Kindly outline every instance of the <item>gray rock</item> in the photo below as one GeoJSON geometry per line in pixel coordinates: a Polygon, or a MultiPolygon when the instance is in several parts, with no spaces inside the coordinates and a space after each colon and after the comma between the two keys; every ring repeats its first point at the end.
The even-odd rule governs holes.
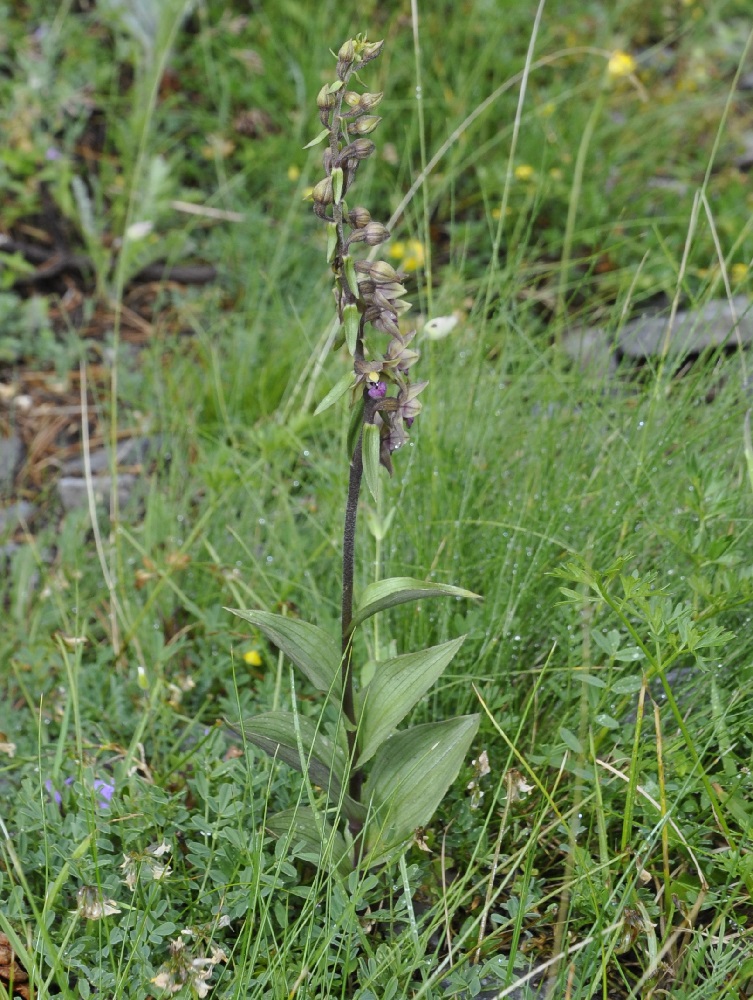
{"type": "Polygon", "coordinates": [[[740,340],[746,346],[753,342],[753,316],[750,312],[750,303],[747,296],[737,296],[730,302],[726,300],[714,300],[697,310],[678,311],[673,322],[668,341],[669,317],[665,315],[641,317],[626,324],[618,334],[617,342],[620,352],[626,356],[638,359],[659,356],[664,352],[666,341],[668,354],[674,357],[683,357],[701,352],[706,349],[726,346],[735,347],[740,340]]]}
{"type": "Polygon", "coordinates": [[[617,356],[640,360],[661,356],[666,348],[668,356],[678,360],[711,348],[734,347],[741,343],[745,346],[753,344],[753,316],[747,296],[735,296],[731,303],[727,300],[713,300],[698,310],[678,310],[670,331],[668,314],[642,316],[625,324],[616,334],[605,327],[594,326],[575,329],[564,338],[563,347],[567,354],[585,370],[605,376],[615,371],[617,356]]]}
{"type": "MultiPolygon", "coordinates": [[[[145,461],[149,454],[159,446],[159,438],[140,437],[127,439],[119,443],[116,449],[115,460],[116,467],[127,465],[137,465],[145,461]]],[[[109,449],[101,448],[90,453],[90,462],[92,474],[110,473],[110,454],[109,449]]],[[[85,467],[83,454],[70,459],[63,464],[61,471],[64,476],[79,477],[84,475],[85,467]]]]}
{"type": "MultiPolygon", "coordinates": [[[[88,503],[87,486],[86,479],[79,476],[62,476],[58,482],[57,487],[59,497],[63,506],[66,511],[86,507],[88,503]]],[[[93,475],[92,482],[96,503],[109,508],[112,490],[112,477],[108,475],[93,475]]],[[[124,507],[132,493],[137,480],[136,475],[125,473],[117,477],[117,493],[119,505],[124,507]]]]}
{"type": "Polygon", "coordinates": [[[21,501],[8,507],[0,510],[0,534],[15,530],[22,522],[28,522],[32,517],[36,510],[34,505],[25,501],[21,501]]]}
{"type": "Polygon", "coordinates": [[[0,495],[12,490],[15,474],[23,458],[23,446],[21,438],[13,431],[8,438],[0,438],[0,495]]]}
{"type": "Polygon", "coordinates": [[[597,376],[605,376],[613,374],[617,366],[615,350],[615,337],[604,327],[581,327],[569,332],[563,339],[563,348],[568,356],[579,365],[581,369],[597,376]]]}

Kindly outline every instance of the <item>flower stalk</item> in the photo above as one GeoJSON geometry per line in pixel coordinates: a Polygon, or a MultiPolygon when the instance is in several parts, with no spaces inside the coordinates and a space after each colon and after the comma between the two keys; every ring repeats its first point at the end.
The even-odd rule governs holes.
{"type": "Polygon", "coordinates": [[[350,794],[360,785],[352,656],[352,626],[357,512],[364,469],[364,427],[375,424],[379,430],[379,462],[392,474],[391,454],[407,441],[407,430],[422,406],[416,397],[427,383],[410,384],[409,371],[420,355],[408,347],[416,331],[402,335],[397,321],[410,306],[404,302],[404,276],[385,261],[354,260],[350,253],[360,244],[375,248],[391,237],[387,225],[373,219],[369,210],[361,206],[349,209],[345,200],[361,163],[375,153],[377,147],[370,137],[378,127],[382,118],[371,113],[382,100],[382,93],[359,93],[349,86],[353,76],[381,53],[383,42],[370,43],[360,36],[345,43],[339,50],[335,81],[321,89],[317,102],[327,144],[322,160],[325,175],[313,188],[314,213],[329,227],[328,255],[335,278],[335,297],[343,331],[335,346],[346,345],[353,362],[352,403],[358,406],[355,419],[360,421],[350,467],[343,533],[342,606],[341,620],[343,709],[348,725],[348,744],[352,766],[350,794]],[[381,356],[367,342],[367,326],[390,339],[381,356]]]}
{"type": "Polygon", "coordinates": [[[439,645],[381,660],[372,678],[356,690],[353,639],[356,626],[397,604],[437,597],[473,599],[478,595],[448,584],[401,576],[373,582],[354,598],[358,509],[363,480],[374,498],[378,497],[380,466],[392,474],[392,455],[407,442],[410,428],[421,409],[420,394],[428,383],[412,381],[411,372],[420,355],[412,346],[415,330],[404,332],[400,319],[409,308],[402,274],[384,260],[368,260],[362,250],[382,245],[391,234],[364,206],[350,207],[346,201],[361,163],[376,152],[372,137],[382,120],[372,113],[382,100],[381,93],[359,93],[352,85],[361,69],[378,56],[384,44],[356,36],[339,49],[335,81],[321,88],[316,101],[323,130],[309,146],[327,140],[322,159],[324,175],[312,189],[313,213],[327,226],[327,259],[334,276],[334,295],[341,329],[333,347],[347,350],[351,367],[316,408],[320,413],[349,392],[352,414],[349,441],[349,470],[343,529],[341,628],[339,641],[314,624],[263,610],[230,609],[265,634],[321,694],[333,700],[342,712],[347,748],[304,715],[273,710],[242,721],[244,736],[275,759],[307,774],[312,788],[318,789],[338,817],[333,825],[314,803],[266,816],[265,828],[278,837],[294,833],[293,843],[309,854],[319,852],[321,866],[348,875],[355,867],[381,865],[427,824],[460,768],[480,723],[478,714],[397,729],[462,647],[463,636],[439,645]]]}

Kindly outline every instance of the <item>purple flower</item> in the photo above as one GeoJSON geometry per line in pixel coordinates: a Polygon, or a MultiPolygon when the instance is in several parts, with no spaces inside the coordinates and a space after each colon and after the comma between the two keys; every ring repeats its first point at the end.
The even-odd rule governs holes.
{"type": "Polygon", "coordinates": [[[93,787],[98,797],[97,805],[100,810],[105,810],[109,809],[111,801],[115,791],[115,785],[102,779],[95,779],[93,783],[93,787]]]}
{"type": "Polygon", "coordinates": [[[50,795],[54,803],[59,806],[62,804],[62,795],[54,786],[50,778],[45,781],[45,789],[50,795]]]}
{"type": "MultiPolygon", "coordinates": [[[[92,786],[96,796],[96,805],[99,810],[104,811],[109,810],[112,798],[116,790],[114,784],[103,779],[98,778],[93,781],[92,786]]],[[[49,779],[45,781],[45,789],[50,795],[54,803],[58,806],[62,805],[62,795],[53,784],[52,780],[49,779]]],[[[64,780],[64,785],[68,786],[72,785],[75,779],[73,777],[69,777],[64,780]]]]}
{"type": "Polygon", "coordinates": [[[372,399],[380,399],[384,398],[387,392],[387,383],[382,381],[371,382],[367,391],[368,396],[372,399]]]}

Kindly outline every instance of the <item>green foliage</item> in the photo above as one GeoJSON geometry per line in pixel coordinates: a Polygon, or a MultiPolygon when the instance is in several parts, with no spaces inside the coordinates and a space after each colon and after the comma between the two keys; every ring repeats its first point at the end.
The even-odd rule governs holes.
{"type": "MultiPolygon", "coordinates": [[[[103,4],[0,3],[0,168],[4,235],[84,250],[71,179],[83,181],[111,295],[126,227],[136,221],[151,163],[166,168],[156,228],[130,249],[184,253],[176,198],[229,217],[191,216],[190,242],[221,274],[212,287],[150,289],[175,312],[156,320],[136,362],[109,339],[87,338],[87,358],[118,366],[113,434],[148,427],[160,446],[141,474],[144,492],[113,521],[99,508],[100,563],[87,512],[62,512],[42,494],[27,532],[3,528],[0,699],[0,925],[38,996],[184,996],[465,998],[486,991],[525,996],[729,998],[750,994],[752,581],[752,489],[746,355],[711,353],[681,366],[650,357],[638,370],[625,359],[607,380],[574,370],[553,345],[580,321],[614,330],[642,310],[699,304],[750,288],[749,182],[739,166],[752,111],[733,80],[750,28],[747,2],[545,6],[523,95],[519,84],[535,10],[528,3],[424,6],[414,52],[400,12],[367,1],[359,24],[390,39],[390,51],[360,74],[384,94],[380,151],[358,169],[359,202],[403,209],[385,253],[429,323],[416,338],[431,385],[407,446],[397,451],[389,499],[362,496],[355,613],[385,570],[428,586],[461,579],[485,600],[415,598],[363,618],[352,634],[352,659],[365,681],[466,635],[460,651],[364,765],[364,779],[396,737],[485,708],[466,766],[413,844],[374,871],[357,870],[343,802],[311,782],[302,733],[315,731],[349,761],[340,695],[325,697],[342,670],[337,631],[343,453],[352,457],[364,417],[357,398],[351,441],[339,406],[311,416],[331,385],[347,398],[356,381],[333,329],[324,255],[338,249],[325,223],[317,233],[300,201],[319,175],[323,145],[301,152],[312,133],[309,100],[328,79],[326,41],[352,29],[343,5],[198,3],[175,37],[155,102],[148,101],[143,47],[103,4]],[[289,746],[289,767],[223,724],[292,706],[282,622],[314,622],[336,650],[294,685],[298,725],[266,739],[289,746]],[[627,77],[605,84],[604,67],[615,46],[635,57],[641,91],[627,77]],[[271,621],[229,621],[224,606],[275,610],[271,621]],[[262,124],[252,136],[235,126],[247,114],[262,124]]],[[[64,334],[57,295],[31,294],[29,261],[3,253],[5,344],[0,423],[33,445],[34,426],[11,395],[41,368],[57,365],[61,383],[81,356],[76,312],[64,334]]],[[[107,392],[91,378],[92,407],[107,411],[107,392]]],[[[404,676],[406,705],[420,685],[418,667],[404,676]]]]}

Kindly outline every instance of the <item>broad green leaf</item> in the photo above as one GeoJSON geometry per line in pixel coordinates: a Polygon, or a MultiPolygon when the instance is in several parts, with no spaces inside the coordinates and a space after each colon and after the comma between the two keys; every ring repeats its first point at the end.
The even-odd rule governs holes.
{"type": "Polygon", "coordinates": [[[577,754],[582,754],[584,751],[583,745],[576,735],[569,729],[563,726],[559,726],[559,732],[560,738],[571,751],[577,754]]]}
{"type": "Polygon", "coordinates": [[[303,770],[296,729],[300,735],[308,777],[312,783],[323,789],[332,803],[340,806],[347,818],[363,821],[366,814],[365,808],[342,791],[347,771],[347,759],[344,749],[319,731],[312,720],[303,716],[294,717],[291,713],[277,711],[259,714],[236,724],[228,722],[229,728],[240,734],[275,759],[282,761],[300,772],[303,770]]]}
{"type": "Polygon", "coordinates": [[[341,653],[338,643],[328,633],[311,623],[259,610],[243,610],[226,608],[231,612],[260,629],[267,638],[283,651],[318,690],[329,694],[333,701],[339,705],[341,700],[341,684],[340,675],[341,653]]]}
{"type": "Polygon", "coordinates": [[[312,720],[304,716],[294,717],[290,712],[274,711],[244,719],[239,725],[230,724],[232,728],[270,756],[282,761],[300,772],[302,767],[296,730],[297,725],[307,764],[308,775],[312,783],[326,790],[336,800],[342,784],[347,762],[343,749],[319,731],[312,720]]]}
{"type": "Polygon", "coordinates": [[[363,428],[362,447],[363,467],[367,485],[374,499],[378,499],[380,436],[380,431],[376,424],[366,423],[363,428]]]}
{"type": "Polygon", "coordinates": [[[479,716],[475,714],[445,721],[418,726],[396,734],[379,748],[363,792],[363,799],[373,811],[367,826],[365,848],[370,864],[374,864],[390,851],[404,843],[417,828],[427,825],[460,769],[479,725],[479,716]]]}
{"type": "Polygon", "coordinates": [[[343,375],[321,401],[314,411],[315,416],[325,411],[339,400],[354,385],[355,377],[352,372],[348,372],[343,375]]]}
{"type": "Polygon", "coordinates": [[[441,675],[458,651],[466,637],[462,636],[443,644],[376,663],[374,676],[362,695],[363,710],[360,717],[359,736],[361,751],[358,761],[359,766],[372,757],[378,748],[441,675]]]}
{"type": "Polygon", "coordinates": [[[291,849],[296,856],[311,861],[319,867],[331,871],[338,870],[345,876],[352,869],[344,837],[321,817],[317,818],[309,807],[300,806],[282,811],[267,818],[265,825],[271,834],[279,839],[290,836],[291,849]]]}
{"type": "Polygon", "coordinates": [[[456,586],[428,582],[406,577],[395,577],[375,582],[367,586],[362,594],[353,617],[351,629],[378,612],[411,601],[426,598],[444,596],[474,599],[480,599],[480,595],[456,586]]]}

